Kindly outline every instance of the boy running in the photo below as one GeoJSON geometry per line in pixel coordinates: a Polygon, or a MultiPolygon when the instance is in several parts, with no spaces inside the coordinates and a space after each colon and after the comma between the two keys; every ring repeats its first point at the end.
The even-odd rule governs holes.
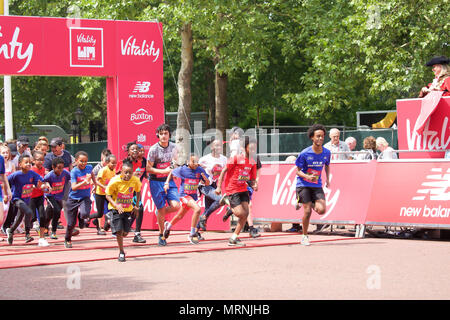
{"type": "Polygon", "coordinates": [[[44,195],[47,201],[46,214],[46,228],[49,228],[50,221],[52,222],[50,239],[57,239],[56,233],[61,213],[63,206],[62,202],[64,197],[65,191],[68,186],[67,181],[70,181],[70,173],[64,169],[64,161],[61,157],[57,157],[52,160],[52,166],[53,170],[46,174],[43,181],[49,183],[51,187],[51,191],[45,193],[44,195]]]}
{"type": "MultiPolygon", "coordinates": [[[[8,177],[8,182],[12,190],[12,205],[19,210],[11,227],[6,229],[8,243],[12,246],[14,233],[24,217],[31,220],[33,213],[29,206],[32,192],[35,186],[42,189],[50,189],[50,187],[47,183],[43,183],[43,178],[35,172],[31,170],[31,157],[27,154],[22,154],[18,160],[18,167],[20,170],[13,173],[8,177]]],[[[26,228],[25,241],[27,243],[33,240],[30,235],[30,227],[26,228]]]]}
{"type": "Polygon", "coordinates": [[[108,208],[112,211],[111,226],[111,231],[116,237],[119,249],[119,254],[118,261],[122,262],[126,261],[123,246],[123,238],[127,236],[131,226],[131,213],[139,214],[139,207],[133,205],[133,197],[135,192],[138,204],[140,201],[141,181],[137,177],[133,175],[133,164],[128,160],[123,160],[120,176],[115,176],[109,183],[106,189],[106,198],[109,203],[108,208]]]}
{"type": "Polygon", "coordinates": [[[75,227],[78,215],[78,210],[80,215],[79,224],[80,229],[84,228],[86,222],[89,218],[91,207],[91,201],[90,197],[91,193],[91,180],[96,188],[96,181],[95,176],[92,175],[92,166],[87,164],[88,162],[88,154],[83,151],[78,151],[75,156],[76,165],[72,170],[70,174],[71,176],[71,189],[69,193],[69,198],[67,202],[67,206],[68,210],[66,218],[67,222],[65,240],[65,248],[72,248],[72,241],[71,243],[72,232],[75,227]]]}
{"type": "Polygon", "coordinates": [[[312,142],[312,146],[305,148],[299,155],[295,163],[297,167],[297,201],[303,205],[304,211],[304,215],[302,220],[303,226],[303,234],[301,244],[306,246],[310,245],[309,239],[307,233],[312,209],[320,215],[323,215],[326,211],[326,204],[324,192],[322,188],[321,172],[325,166],[326,179],[325,186],[329,188],[329,169],[331,154],[329,150],[323,147],[324,138],[326,133],[325,127],[319,124],[315,124],[309,128],[307,133],[312,142]]]}
{"type": "Polygon", "coordinates": [[[164,188],[167,178],[173,167],[172,162],[176,155],[176,144],[169,142],[170,134],[170,127],[166,124],[162,124],[155,130],[159,141],[150,148],[147,158],[147,173],[149,173],[149,182],[152,198],[157,209],[156,213],[158,222],[159,232],[159,236],[158,245],[164,246],[167,244],[163,234],[165,218],[166,214],[179,210],[180,206],[179,197],[176,185],[172,178],[169,182],[169,188],[165,190],[164,188]]]}
{"type": "Polygon", "coordinates": [[[226,193],[229,197],[230,205],[233,210],[233,214],[238,218],[238,223],[233,234],[229,240],[228,245],[231,246],[245,246],[238,237],[239,234],[245,225],[249,212],[249,203],[250,199],[247,187],[248,186],[247,182],[250,181],[250,185],[254,188],[257,188],[256,177],[256,163],[252,156],[256,153],[256,140],[245,135],[244,146],[245,154],[239,154],[230,158],[226,166],[222,171],[217,183],[216,193],[221,195],[221,187],[225,174],[227,174],[225,179],[226,193]]]}
{"type": "Polygon", "coordinates": [[[173,176],[177,177],[181,179],[181,184],[179,189],[180,199],[182,204],[180,209],[170,222],[166,221],[164,225],[164,238],[168,239],[171,227],[181,220],[188,211],[192,208],[193,212],[191,223],[191,229],[188,238],[191,244],[198,244],[199,240],[199,236],[197,232],[196,226],[198,222],[201,210],[200,206],[197,204],[198,196],[197,192],[200,181],[203,181],[207,187],[209,184],[208,176],[204,169],[198,165],[198,156],[194,154],[190,154],[188,165],[186,165],[174,169],[169,175],[164,186],[164,190],[168,190],[170,186],[170,182],[173,176]]]}

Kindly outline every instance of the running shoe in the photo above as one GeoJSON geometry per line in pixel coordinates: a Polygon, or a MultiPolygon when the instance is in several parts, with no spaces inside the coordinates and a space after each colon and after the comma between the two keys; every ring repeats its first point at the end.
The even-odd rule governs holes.
{"type": "Polygon", "coordinates": [[[303,235],[302,237],[301,244],[305,246],[310,246],[310,244],[309,237],[307,235],[303,235]]]}
{"type": "Polygon", "coordinates": [[[101,230],[97,230],[97,235],[106,235],[106,232],[101,230]]]}
{"type": "Polygon", "coordinates": [[[31,234],[26,234],[25,237],[25,243],[28,243],[34,240],[34,238],[29,235],[31,234]]]}
{"type": "Polygon", "coordinates": [[[229,206],[230,206],[230,201],[228,196],[227,195],[223,195],[219,201],[219,204],[222,206],[226,204],[229,206]]]}
{"type": "Polygon", "coordinates": [[[45,238],[40,238],[38,242],[38,246],[41,247],[45,247],[49,246],[49,244],[45,238]]]}
{"type": "Polygon", "coordinates": [[[242,242],[239,238],[236,238],[234,241],[231,237],[228,242],[228,246],[246,246],[246,244],[242,242]]]}
{"type": "Polygon", "coordinates": [[[118,259],[119,262],[125,262],[126,261],[125,256],[125,254],[124,253],[120,253],[118,259]]]}
{"type": "Polygon", "coordinates": [[[202,241],[206,239],[200,234],[202,233],[198,232],[197,232],[197,237],[199,241],[202,241]]]}
{"type": "Polygon", "coordinates": [[[188,240],[189,240],[191,244],[198,244],[199,242],[199,238],[198,240],[197,234],[191,235],[190,233],[188,236],[188,240]]]}
{"type": "Polygon", "coordinates": [[[162,238],[164,237],[160,236],[159,235],[158,241],[158,245],[161,246],[166,246],[167,244],[166,240],[162,238]]]}
{"type": "Polygon", "coordinates": [[[65,239],[64,244],[65,248],[72,248],[72,242],[70,241],[66,241],[65,239]]]}
{"type": "Polygon", "coordinates": [[[250,231],[250,235],[252,238],[256,238],[261,236],[261,234],[259,233],[257,228],[252,228],[250,231]]]}
{"type": "Polygon", "coordinates": [[[56,233],[51,233],[50,237],[51,239],[55,239],[55,240],[59,238],[56,236],[56,233]]]}
{"type": "Polygon", "coordinates": [[[164,224],[164,228],[163,235],[164,239],[168,239],[168,238],[170,234],[170,229],[168,227],[169,223],[167,220],[164,224]]]}
{"type": "Polygon", "coordinates": [[[60,222],[57,227],[57,229],[64,229],[64,227],[60,222]]]}
{"type": "Polygon", "coordinates": [[[136,234],[133,239],[133,242],[138,243],[146,243],[146,240],[142,238],[140,234],[136,234]]]}
{"type": "Polygon", "coordinates": [[[13,243],[13,231],[12,233],[10,228],[7,228],[6,230],[7,240],[9,245],[12,245],[13,243]]]}
{"type": "Polygon", "coordinates": [[[228,219],[232,214],[232,211],[229,207],[227,211],[224,215],[223,218],[223,222],[226,222],[228,219]]]}
{"type": "Polygon", "coordinates": [[[75,228],[72,230],[72,236],[76,236],[79,235],[80,232],[79,229],[75,228]]]}

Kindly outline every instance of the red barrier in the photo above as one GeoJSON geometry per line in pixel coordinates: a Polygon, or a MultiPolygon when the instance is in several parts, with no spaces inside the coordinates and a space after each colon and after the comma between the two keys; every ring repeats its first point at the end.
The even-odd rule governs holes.
{"type": "Polygon", "coordinates": [[[450,161],[440,162],[405,162],[401,163],[381,162],[377,164],[377,170],[369,208],[365,224],[382,225],[419,226],[433,228],[450,228],[450,208],[449,204],[450,196],[450,161]]]}
{"type": "MultiPolygon", "coordinates": [[[[311,222],[315,223],[392,225],[405,226],[419,226],[433,228],[450,228],[450,208],[448,204],[450,197],[450,161],[436,161],[430,162],[425,160],[412,162],[360,162],[332,163],[330,167],[331,171],[330,189],[324,188],[327,204],[327,213],[321,216],[313,212],[311,222]]],[[[264,164],[263,169],[272,170],[272,174],[262,174],[259,182],[260,190],[254,193],[253,200],[253,216],[260,221],[287,222],[300,222],[303,215],[303,210],[295,211],[296,196],[295,192],[296,168],[294,164],[264,164]]]]}
{"type": "MultiPolygon", "coordinates": [[[[314,212],[311,217],[311,222],[322,223],[363,224],[365,215],[360,214],[367,211],[375,173],[376,162],[331,163],[330,189],[324,188],[327,204],[327,213],[321,216],[314,212]]],[[[261,221],[286,221],[297,222],[303,217],[303,209],[295,211],[296,193],[296,166],[292,164],[268,164],[263,166],[259,182],[260,190],[254,193],[252,202],[253,210],[253,216],[261,221]],[[271,170],[274,174],[264,174],[264,170],[271,170]]]]}

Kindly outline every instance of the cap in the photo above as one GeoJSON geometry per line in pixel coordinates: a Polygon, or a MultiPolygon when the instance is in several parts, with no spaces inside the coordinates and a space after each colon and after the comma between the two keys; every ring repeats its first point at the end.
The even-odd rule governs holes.
{"type": "Polygon", "coordinates": [[[63,142],[61,138],[53,138],[50,143],[49,145],[52,147],[54,147],[59,146],[63,144],[63,142]]]}
{"type": "Polygon", "coordinates": [[[425,65],[429,67],[437,64],[448,64],[450,63],[450,59],[445,56],[438,56],[434,57],[429,61],[425,65]]]}
{"type": "Polygon", "coordinates": [[[26,145],[30,144],[29,143],[29,141],[28,137],[24,136],[20,136],[17,140],[17,144],[26,145]]]}
{"type": "Polygon", "coordinates": [[[17,149],[16,145],[17,144],[12,143],[8,144],[8,146],[10,150],[12,156],[15,157],[17,154],[17,149]]]}

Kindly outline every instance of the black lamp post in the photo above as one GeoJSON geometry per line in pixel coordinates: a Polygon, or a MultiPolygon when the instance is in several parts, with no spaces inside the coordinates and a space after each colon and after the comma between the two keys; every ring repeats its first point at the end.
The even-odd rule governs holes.
{"type": "Polygon", "coordinates": [[[75,113],[76,123],[76,127],[78,135],[78,143],[81,143],[81,118],[83,114],[82,110],[78,107],[75,113]]]}
{"type": "Polygon", "coordinates": [[[71,124],[72,136],[72,142],[70,143],[76,143],[77,136],[77,132],[78,124],[76,120],[72,120],[71,124]]]}

